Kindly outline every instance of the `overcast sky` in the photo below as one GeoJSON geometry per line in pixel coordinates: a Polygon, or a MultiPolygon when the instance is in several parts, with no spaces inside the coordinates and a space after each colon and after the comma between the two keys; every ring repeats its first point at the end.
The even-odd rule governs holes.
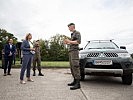
{"type": "Polygon", "coordinates": [[[64,35],[70,36],[70,33],[67,26],[70,22],[72,22],[76,24],[76,30],[80,31],[80,32],[82,36],[82,44],[79,46],[84,46],[88,40],[110,39],[114,39],[114,40],[118,45],[127,46],[128,51],[131,53],[133,52],[133,0],[0,0],[0,28],[6,29],[7,31],[12,33],[20,40],[25,37],[25,34],[29,32],[33,34],[33,40],[42,39],[48,39],[52,36],[56,35],[57,33],[62,34],[66,34],[64,35]]]}

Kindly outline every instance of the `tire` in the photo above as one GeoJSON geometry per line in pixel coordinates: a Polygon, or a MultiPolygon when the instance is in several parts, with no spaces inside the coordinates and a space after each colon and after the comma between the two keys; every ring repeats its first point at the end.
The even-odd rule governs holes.
{"type": "Polygon", "coordinates": [[[132,74],[127,74],[129,75],[123,75],[122,78],[122,83],[127,85],[131,85],[132,83],[132,74]]]}
{"type": "Polygon", "coordinates": [[[80,71],[81,81],[84,81],[85,79],[85,75],[84,68],[81,68],[80,71]]]}

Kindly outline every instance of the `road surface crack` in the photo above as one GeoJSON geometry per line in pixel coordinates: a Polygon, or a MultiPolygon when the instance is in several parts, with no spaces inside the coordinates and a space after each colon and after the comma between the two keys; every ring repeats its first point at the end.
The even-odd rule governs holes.
{"type": "Polygon", "coordinates": [[[86,100],[88,100],[87,96],[85,94],[82,89],[80,89],[81,93],[82,93],[86,100]]]}

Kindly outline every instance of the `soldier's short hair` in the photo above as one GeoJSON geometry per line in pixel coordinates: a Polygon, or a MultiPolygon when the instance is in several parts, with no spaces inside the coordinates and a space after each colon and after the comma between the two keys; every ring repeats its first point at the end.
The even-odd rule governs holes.
{"type": "Polygon", "coordinates": [[[75,25],[74,23],[70,23],[69,25],[68,23],[68,27],[72,25],[76,26],[75,25]]]}
{"type": "Polygon", "coordinates": [[[36,42],[39,42],[39,40],[36,40],[36,42]]]}

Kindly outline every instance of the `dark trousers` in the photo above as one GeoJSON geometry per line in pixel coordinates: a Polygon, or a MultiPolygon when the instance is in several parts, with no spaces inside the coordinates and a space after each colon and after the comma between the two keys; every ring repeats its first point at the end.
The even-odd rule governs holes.
{"type": "Polygon", "coordinates": [[[4,59],[5,64],[4,69],[4,73],[6,74],[7,73],[7,69],[8,69],[8,73],[10,73],[13,60],[13,58],[14,57],[10,56],[9,57],[4,59]]]}
{"type": "Polygon", "coordinates": [[[16,56],[14,56],[13,61],[14,66],[16,63],[16,56]]]}
{"type": "Polygon", "coordinates": [[[28,77],[30,77],[30,72],[32,59],[33,55],[31,54],[27,55],[23,55],[22,64],[20,75],[20,80],[23,80],[24,78],[25,70],[27,69],[26,77],[30,78],[28,77]]]}

